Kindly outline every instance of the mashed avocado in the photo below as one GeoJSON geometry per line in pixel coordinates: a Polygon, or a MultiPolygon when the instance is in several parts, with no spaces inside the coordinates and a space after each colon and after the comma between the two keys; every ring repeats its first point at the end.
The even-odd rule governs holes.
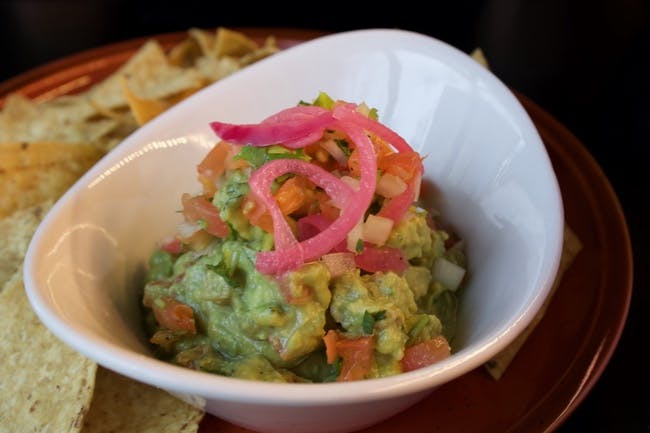
{"type": "MultiPolygon", "coordinates": [[[[142,300],[145,313],[145,327],[158,357],[186,367],[232,377],[279,382],[320,382],[385,377],[433,363],[449,355],[456,324],[457,292],[464,276],[466,265],[461,243],[440,228],[428,212],[413,205],[408,207],[420,186],[421,160],[418,154],[402,145],[399,153],[387,148],[387,143],[369,133],[377,160],[377,170],[364,170],[349,137],[339,131],[325,130],[318,141],[300,149],[277,146],[259,147],[237,146],[221,141],[206,158],[198,167],[203,193],[182,196],[184,221],[176,238],[152,254],[142,300]],[[324,235],[335,222],[343,219],[345,200],[332,194],[357,194],[346,205],[357,212],[349,227],[361,220],[350,232],[342,231],[316,254],[274,245],[274,234],[301,248],[313,237],[324,235]],[[300,159],[300,170],[267,177],[266,193],[273,194],[277,211],[273,215],[260,201],[259,183],[265,164],[278,159],[300,159]],[[258,272],[261,254],[282,261],[292,252],[301,259],[296,265],[265,273],[258,272]],[[361,181],[377,171],[377,191],[369,190],[365,204],[355,208],[361,181]],[[273,218],[285,218],[285,232],[278,232],[273,218]]],[[[312,105],[332,109],[337,103],[322,93],[312,105]]],[[[356,112],[375,120],[377,114],[360,104],[356,112]]],[[[273,134],[277,134],[285,112],[273,122],[273,134]]],[[[312,110],[299,111],[299,119],[311,116],[312,110]]]]}
{"type": "MultiPolygon", "coordinates": [[[[427,265],[444,253],[444,232],[431,230],[426,224],[424,213],[411,213],[398,227],[388,242],[407,251],[412,263],[401,275],[393,272],[362,273],[358,270],[331,278],[327,267],[319,262],[308,263],[279,280],[255,271],[255,256],[268,234],[244,222],[244,217],[225,206],[225,220],[241,226],[245,235],[256,234],[245,240],[244,235],[228,240],[217,239],[201,250],[191,250],[177,256],[159,249],[151,256],[148,280],[144,289],[144,305],[149,313],[147,322],[150,335],[166,333],[166,344],[156,346],[160,357],[180,365],[229,376],[266,381],[327,381],[336,379],[336,365],[328,365],[324,356],[323,337],[328,329],[340,329],[347,337],[354,338],[372,334],[375,338],[375,356],[368,378],[399,374],[404,348],[442,334],[451,338],[455,321],[455,294],[434,281],[427,265]],[[196,334],[165,331],[156,321],[151,309],[158,301],[171,297],[191,308],[196,322],[196,334]]],[[[218,199],[228,201],[224,193],[218,199]]]]}

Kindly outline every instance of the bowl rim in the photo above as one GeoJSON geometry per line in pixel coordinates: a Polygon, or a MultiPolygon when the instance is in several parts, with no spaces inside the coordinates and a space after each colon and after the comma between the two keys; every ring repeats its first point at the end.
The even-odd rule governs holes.
{"type": "MultiPolygon", "coordinates": [[[[559,224],[556,233],[548,234],[553,256],[548,275],[531,301],[503,333],[491,336],[485,344],[479,347],[461,349],[448,359],[421,369],[389,377],[345,383],[301,384],[272,383],[240,379],[195,371],[128,350],[106,341],[99,341],[84,330],[72,327],[50,310],[39,292],[34,269],[49,222],[61,213],[75,193],[101,172],[108,163],[117,159],[127,151],[137,147],[135,139],[146,125],[127,138],[80,179],[50,210],[32,238],[25,259],[23,275],[28,298],[38,316],[55,335],[81,353],[108,368],[132,378],[174,392],[235,401],[299,406],[336,404],[385,399],[427,390],[453,379],[479,366],[508,345],[531,321],[548,295],[559,266],[562,244],[563,224],[559,224]]],[[[545,148],[531,120],[517,99],[504,84],[460,50],[432,37],[410,31],[390,29],[366,29],[337,33],[320,37],[287,49],[260,63],[311,49],[329,41],[352,37],[400,37],[433,44],[466,62],[469,68],[500,90],[501,101],[516,114],[535,141],[551,170],[558,205],[554,217],[563,222],[563,209],[559,186],[545,148]]],[[[149,123],[150,127],[165,121],[166,113],[149,123]]],[[[238,73],[254,73],[257,63],[238,73]]],[[[189,99],[168,110],[171,112],[182,108],[189,99]]],[[[202,93],[214,86],[219,86],[226,78],[197,93],[202,93]]]]}

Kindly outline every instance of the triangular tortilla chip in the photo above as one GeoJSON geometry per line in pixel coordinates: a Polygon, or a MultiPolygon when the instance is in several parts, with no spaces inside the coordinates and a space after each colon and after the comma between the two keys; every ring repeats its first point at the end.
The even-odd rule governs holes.
{"type": "Polygon", "coordinates": [[[95,381],[96,364],[79,354],[56,338],[40,321],[32,310],[27,298],[20,269],[6,284],[0,296],[0,389],[0,430],[22,432],[57,432],[66,433],[79,432],[83,424],[83,419],[90,405],[95,381]]]}
{"type": "Polygon", "coordinates": [[[159,99],[174,95],[190,88],[201,87],[203,80],[199,73],[193,69],[184,69],[170,64],[162,48],[158,42],[151,40],[146,43],[125,65],[107,79],[90,90],[90,97],[93,102],[103,107],[111,109],[127,106],[127,100],[122,90],[122,77],[127,80],[129,87],[134,94],[143,99],[159,99]]]}
{"type": "Polygon", "coordinates": [[[104,154],[101,150],[87,144],[61,143],[44,142],[42,143],[20,143],[0,144],[0,203],[0,218],[7,216],[17,210],[26,208],[49,199],[57,198],[62,194],[104,154]]]}
{"type": "Polygon", "coordinates": [[[106,369],[100,367],[97,371],[95,394],[89,411],[84,420],[83,433],[104,433],[109,432],[132,433],[152,432],[161,433],[196,433],[204,412],[177,399],[164,391],[132,380],[106,369]]]}
{"type": "Polygon", "coordinates": [[[217,29],[217,33],[214,43],[213,52],[216,57],[219,58],[227,56],[232,57],[241,57],[257,50],[258,46],[255,42],[242,33],[221,27],[217,29]]]}
{"type": "Polygon", "coordinates": [[[51,199],[47,201],[13,213],[9,216],[0,220],[0,292],[2,291],[2,287],[5,283],[19,268],[24,258],[30,241],[42,219],[49,210],[53,202],[51,199]]]}

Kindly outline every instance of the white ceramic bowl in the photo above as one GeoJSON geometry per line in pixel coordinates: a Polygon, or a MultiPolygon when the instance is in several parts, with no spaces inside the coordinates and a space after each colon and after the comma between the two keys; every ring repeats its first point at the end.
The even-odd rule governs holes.
{"type": "Polygon", "coordinates": [[[25,280],[29,299],[40,318],[60,339],[107,368],[190,399],[210,413],[249,428],[272,432],[309,432],[350,431],[375,423],[412,405],[440,385],[479,366],[504,347],[529,323],[548,293],[558,265],[562,243],[563,210],[557,181],[541,140],[523,108],[504,85],[465,54],[433,38],[397,30],[368,30],[338,34],[305,43],[254,65],[202,91],[141,128],[90,170],[53,208],[33,238],[25,264],[25,280]],[[178,367],[152,358],[140,325],[137,289],[150,253],[158,241],[171,232],[180,218],[176,211],[181,193],[198,190],[194,168],[216,140],[208,125],[211,120],[253,123],[281,109],[312,98],[322,89],[335,98],[377,106],[382,120],[406,138],[418,151],[425,155],[426,196],[457,229],[467,243],[469,274],[459,313],[458,351],[446,360],[426,368],[393,377],[349,383],[309,384],[277,384],[231,379],[178,367]]]}

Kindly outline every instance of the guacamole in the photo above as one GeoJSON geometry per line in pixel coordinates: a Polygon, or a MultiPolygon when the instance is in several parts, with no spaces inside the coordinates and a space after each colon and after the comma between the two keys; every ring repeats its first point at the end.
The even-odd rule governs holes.
{"type": "MultiPolygon", "coordinates": [[[[220,142],[197,168],[203,191],[193,197],[186,193],[182,199],[184,220],[176,236],[163,243],[151,256],[143,297],[146,329],[158,357],[185,367],[232,377],[277,382],[322,382],[385,377],[425,366],[449,356],[456,320],[457,294],[466,265],[461,242],[439,227],[438,220],[415,203],[414,184],[419,188],[420,178],[411,176],[421,164],[417,153],[402,149],[392,150],[378,134],[368,134],[372,140],[375,176],[353,159],[364,143],[353,142],[353,134],[324,128],[321,135],[303,147],[283,146],[240,146],[236,140],[220,142]],[[291,170],[270,176],[268,186],[274,202],[265,202],[255,190],[265,169],[287,163],[291,170]],[[347,209],[362,200],[364,183],[372,175],[368,204],[361,209],[347,209]],[[357,212],[349,230],[336,236],[338,227],[351,212],[357,212]],[[321,182],[310,170],[311,164],[334,175],[321,182]],[[314,257],[310,249],[326,251],[314,257]],[[404,164],[414,164],[409,171],[404,164]]],[[[331,100],[322,95],[313,104],[332,111],[331,100]]],[[[355,110],[369,120],[373,113],[355,105],[355,110]]]]}

